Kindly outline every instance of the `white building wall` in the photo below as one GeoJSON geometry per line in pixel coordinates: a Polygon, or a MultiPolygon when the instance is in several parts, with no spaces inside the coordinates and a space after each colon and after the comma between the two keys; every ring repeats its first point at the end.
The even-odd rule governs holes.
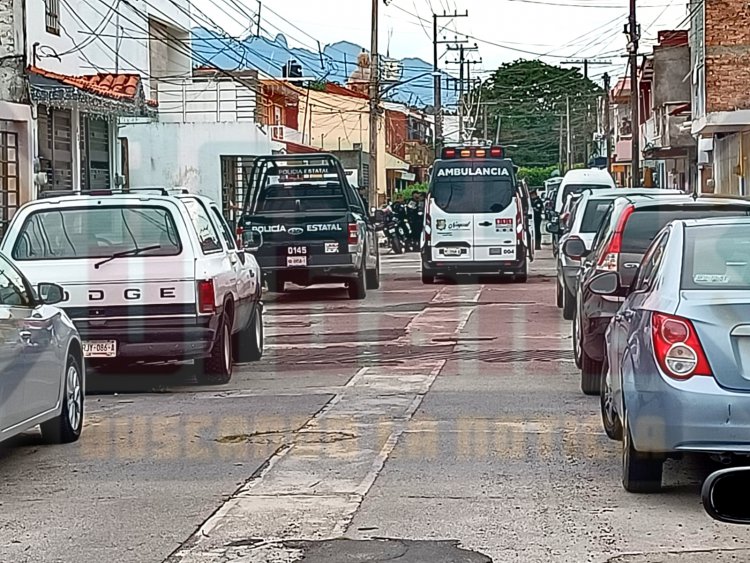
{"type": "Polygon", "coordinates": [[[272,146],[270,136],[251,123],[158,123],[126,126],[121,128],[119,136],[128,138],[129,156],[129,183],[130,187],[147,186],[185,187],[194,193],[201,193],[221,203],[221,156],[247,156],[271,154],[272,146]]]}

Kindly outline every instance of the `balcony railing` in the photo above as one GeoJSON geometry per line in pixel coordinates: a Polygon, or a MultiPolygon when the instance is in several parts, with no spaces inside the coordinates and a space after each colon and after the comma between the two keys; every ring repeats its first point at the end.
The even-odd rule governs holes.
{"type": "Polygon", "coordinates": [[[257,99],[255,91],[250,87],[233,80],[217,79],[188,79],[177,83],[173,81],[158,83],[159,121],[198,122],[257,122],[257,99]]]}

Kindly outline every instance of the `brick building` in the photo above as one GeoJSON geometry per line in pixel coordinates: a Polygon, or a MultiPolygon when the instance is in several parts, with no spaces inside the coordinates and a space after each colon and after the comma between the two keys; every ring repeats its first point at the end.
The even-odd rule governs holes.
{"type": "Polygon", "coordinates": [[[693,0],[690,5],[692,17],[690,33],[692,92],[692,116],[691,133],[699,139],[698,165],[701,191],[747,195],[750,176],[748,161],[750,154],[750,93],[748,89],[750,82],[750,13],[747,2],[743,0],[693,0]]]}

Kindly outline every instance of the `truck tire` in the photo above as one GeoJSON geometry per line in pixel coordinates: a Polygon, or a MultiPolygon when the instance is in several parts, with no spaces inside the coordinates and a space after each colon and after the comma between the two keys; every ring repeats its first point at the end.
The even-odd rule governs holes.
{"type": "Polygon", "coordinates": [[[269,276],[267,280],[269,291],[276,293],[283,293],[285,290],[285,284],[286,282],[282,280],[275,276],[269,276]]]}
{"type": "Polygon", "coordinates": [[[435,276],[434,272],[428,271],[427,271],[423,269],[421,272],[421,276],[422,284],[427,285],[431,285],[435,283],[435,276]]]}
{"type": "Polygon", "coordinates": [[[366,284],[366,288],[369,290],[376,290],[380,288],[380,264],[379,253],[376,259],[376,265],[374,269],[367,271],[366,284]]]}
{"type": "Polygon", "coordinates": [[[361,268],[359,272],[355,278],[353,278],[349,281],[347,286],[349,298],[355,300],[361,300],[366,298],[366,276],[365,259],[363,256],[361,268]]]}
{"type": "Polygon", "coordinates": [[[208,357],[196,362],[197,371],[196,376],[197,382],[201,385],[218,385],[228,383],[231,379],[233,371],[233,357],[232,348],[231,327],[228,319],[223,315],[217,333],[217,338],[208,357]]]}
{"type": "Polygon", "coordinates": [[[528,277],[528,269],[529,263],[527,258],[524,258],[523,264],[519,271],[513,277],[513,281],[520,283],[527,283],[528,277]]]}
{"type": "Polygon", "coordinates": [[[237,362],[242,363],[258,361],[262,358],[264,350],[264,337],[263,308],[261,304],[257,304],[256,309],[248,326],[238,333],[236,336],[234,349],[237,362]]]}

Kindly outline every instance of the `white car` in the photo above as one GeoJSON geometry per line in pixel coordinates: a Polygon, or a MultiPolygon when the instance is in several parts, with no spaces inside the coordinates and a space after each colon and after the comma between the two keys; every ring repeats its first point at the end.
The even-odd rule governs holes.
{"type": "Polygon", "coordinates": [[[567,172],[557,190],[554,208],[554,212],[559,216],[567,200],[569,195],[581,192],[585,190],[614,189],[617,187],[611,175],[607,170],[595,169],[575,169],[567,172]]]}
{"type": "Polygon", "coordinates": [[[214,203],[205,197],[186,194],[152,193],[114,193],[106,191],[77,195],[54,195],[22,205],[11,222],[0,247],[34,283],[51,277],[65,289],[62,306],[75,323],[82,337],[83,355],[93,364],[123,366],[141,361],[198,360],[198,382],[211,385],[230,381],[234,362],[259,360],[263,352],[263,311],[260,268],[252,254],[236,246],[235,236],[214,203]]]}

